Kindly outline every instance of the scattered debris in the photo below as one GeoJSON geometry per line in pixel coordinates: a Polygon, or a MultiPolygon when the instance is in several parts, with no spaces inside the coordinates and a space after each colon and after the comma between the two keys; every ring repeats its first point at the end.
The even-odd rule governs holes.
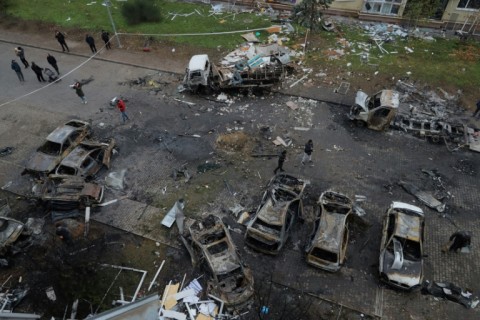
{"type": "Polygon", "coordinates": [[[468,289],[463,289],[449,282],[435,282],[431,283],[427,279],[422,285],[421,293],[425,295],[428,294],[455,302],[461,304],[467,308],[475,308],[480,301],[477,297],[473,295],[472,291],[468,289]]]}
{"type": "Polygon", "coordinates": [[[403,189],[409,193],[414,196],[423,203],[429,207],[436,210],[441,213],[444,212],[446,204],[439,201],[430,193],[425,191],[420,190],[418,187],[411,183],[410,183],[403,181],[399,181],[399,183],[398,183],[403,189]]]}
{"type": "Polygon", "coordinates": [[[12,153],[14,149],[13,147],[6,147],[4,148],[0,148],[0,156],[6,156],[12,153]]]}
{"type": "Polygon", "coordinates": [[[185,206],[185,201],[182,199],[177,200],[174,205],[165,216],[162,221],[161,224],[169,228],[171,228],[173,224],[176,220],[177,215],[183,215],[183,210],[185,206]]]}
{"type": "Polygon", "coordinates": [[[121,190],[125,189],[124,188],[124,180],[126,172],[126,169],[122,169],[121,171],[117,172],[111,172],[105,177],[105,181],[106,185],[114,189],[121,190]]]}

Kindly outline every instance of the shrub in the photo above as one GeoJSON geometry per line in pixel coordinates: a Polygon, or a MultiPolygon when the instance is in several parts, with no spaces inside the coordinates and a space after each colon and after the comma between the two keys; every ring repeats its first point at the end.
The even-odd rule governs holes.
{"type": "Polygon", "coordinates": [[[8,9],[12,6],[12,4],[11,0],[0,0],[0,14],[4,15],[6,14],[8,9]]]}
{"type": "Polygon", "coordinates": [[[122,6],[121,12],[126,21],[129,25],[133,25],[148,22],[160,22],[162,19],[160,8],[157,5],[156,1],[148,0],[135,0],[132,2],[127,2],[122,6]]]}

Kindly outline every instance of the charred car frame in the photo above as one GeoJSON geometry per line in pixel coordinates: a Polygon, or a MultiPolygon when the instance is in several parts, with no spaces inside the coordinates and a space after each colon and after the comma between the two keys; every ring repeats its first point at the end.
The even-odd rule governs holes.
{"type": "Polygon", "coordinates": [[[25,172],[41,174],[47,174],[53,171],[62,160],[65,157],[81,142],[85,139],[90,136],[92,132],[90,124],[84,121],[78,120],[71,120],[63,125],[58,127],[48,135],[45,142],[37,150],[29,160],[26,165],[25,172]]]}
{"type": "Polygon", "coordinates": [[[86,183],[82,177],[65,175],[49,175],[48,177],[38,182],[33,189],[34,196],[38,197],[44,204],[51,209],[60,210],[67,210],[82,209],[92,205],[102,203],[104,192],[104,187],[95,183],[86,183]]]}
{"type": "Polygon", "coordinates": [[[188,235],[181,238],[190,253],[194,264],[201,262],[203,266],[210,275],[210,279],[207,284],[208,291],[224,301],[227,307],[237,306],[246,303],[253,295],[254,291],[253,283],[254,279],[251,271],[243,262],[237,252],[230,235],[222,220],[218,216],[210,215],[201,221],[195,221],[188,226],[188,235]]]}
{"type": "Polygon", "coordinates": [[[349,118],[360,125],[364,125],[373,130],[382,131],[389,127],[390,124],[395,117],[399,106],[399,93],[392,90],[383,90],[372,96],[368,96],[364,91],[358,91],[355,100],[355,105],[350,109],[349,118]]]}
{"type": "Polygon", "coordinates": [[[393,202],[387,212],[384,219],[379,261],[379,265],[380,279],[385,282],[394,287],[405,290],[412,290],[420,287],[423,279],[423,251],[424,229],[424,212],[419,208],[412,205],[400,202],[393,202]]]}
{"type": "Polygon", "coordinates": [[[334,272],[339,270],[345,259],[348,242],[348,228],[349,218],[352,212],[353,204],[351,200],[345,195],[331,191],[327,191],[322,193],[317,204],[317,209],[314,227],[309,243],[306,247],[306,261],[311,265],[329,271],[334,272]]]}
{"type": "Polygon", "coordinates": [[[104,167],[109,168],[112,152],[116,142],[111,138],[108,143],[92,141],[83,141],[64,158],[60,163],[55,172],[58,175],[70,175],[79,176],[87,178],[93,177],[96,174],[104,167]]]}
{"type": "Polygon", "coordinates": [[[303,202],[302,200],[303,192],[307,182],[287,174],[282,173],[275,176],[271,179],[263,196],[260,204],[254,217],[248,224],[245,238],[245,243],[254,249],[267,254],[275,255],[279,253],[288,239],[289,233],[296,217],[303,218],[303,202]]]}

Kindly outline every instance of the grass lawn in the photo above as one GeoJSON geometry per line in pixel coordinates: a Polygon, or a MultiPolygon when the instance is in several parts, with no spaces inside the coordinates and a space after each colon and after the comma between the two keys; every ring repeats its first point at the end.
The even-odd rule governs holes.
{"type": "Polygon", "coordinates": [[[452,94],[460,89],[463,93],[462,102],[467,105],[474,106],[476,101],[480,98],[480,46],[478,42],[471,40],[467,42],[462,42],[457,38],[444,39],[440,38],[433,41],[410,37],[406,39],[398,38],[391,42],[383,44],[383,48],[390,53],[382,53],[375,43],[370,40],[370,38],[363,29],[355,26],[341,26],[342,35],[324,32],[319,35],[323,41],[324,49],[331,48],[341,48],[338,39],[343,38],[350,42],[350,47],[344,48],[346,54],[338,59],[329,61],[322,49],[309,52],[307,56],[307,64],[327,67],[334,67],[338,69],[347,69],[354,74],[364,74],[373,77],[376,70],[381,75],[397,79],[407,77],[412,81],[428,85],[433,88],[440,87],[452,94]],[[359,55],[364,50],[359,47],[359,43],[369,47],[369,61],[370,65],[361,63],[359,55]],[[409,52],[406,47],[414,51],[409,52]],[[348,63],[352,64],[347,68],[348,63]]]}
{"type": "MultiPolygon", "coordinates": [[[[227,13],[210,15],[211,5],[169,1],[153,0],[160,9],[164,20],[159,23],[147,23],[131,26],[127,24],[120,11],[123,2],[112,0],[111,12],[118,33],[159,34],[210,33],[261,28],[267,27],[272,25],[267,16],[250,13],[243,13],[237,14],[227,13]],[[173,14],[188,14],[194,12],[187,17],[173,14]]],[[[58,25],[60,29],[77,28],[98,32],[102,29],[113,31],[108,15],[107,8],[102,5],[102,0],[95,1],[85,0],[14,0],[8,12],[15,17],[25,20],[39,20],[58,25]]],[[[184,43],[207,48],[215,48],[219,45],[226,47],[233,47],[242,41],[238,34],[228,34],[226,35],[194,36],[176,36],[162,37],[178,43],[184,43]]]]}

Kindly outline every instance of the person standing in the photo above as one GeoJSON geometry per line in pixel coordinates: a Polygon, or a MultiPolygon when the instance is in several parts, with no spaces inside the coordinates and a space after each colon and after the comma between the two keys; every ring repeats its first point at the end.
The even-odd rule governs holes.
{"type": "Polygon", "coordinates": [[[457,231],[450,236],[449,241],[450,245],[449,247],[449,251],[457,252],[457,251],[462,249],[463,247],[467,247],[471,245],[471,236],[469,232],[465,231],[457,231]]]}
{"type": "Polygon", "coordinates": [[[122,119],[124,124],[127,121],[125,120],[129,120],[129,118],[127,114],[126,113],[126,106],[124,100],[120,99],[117,99],[117,101],[116,105],[119,110],[121,113],[122,119]]]}
{"type": "Polygon", "coordinates": [[[59,71],[57,63],[57,61],[54,56],[53,56],[49,54],[47,56],[47,62],[54,68],[58,75],[60,74],[59,71]]]}
{"type": "Polygon", "coordinates": [[[476,110],[472,116],[472,117],[476,117],[480,112],[480,99],[476,104],[476,110]]]}
{"type": "Polygon", "coordinates": [[[35,64],[35,62],[32,62],[31,64],[31,68],[34,72],[36,75],[39,82],[46,82],[46,80],[44,78],[42,72],[43,70],[44,69],[35,64]]]}
{"type": "Polygon", "coordinates": [[[110,36],[108,32],[104,30],[102,30],[101,35],[102,40],[105,42],[105,46],[107,50],[111,49],[110,38],[110,36]]]}
{"type": "Polygon", "coordinates": [[[76,94],[79,96],[82,101],[83,104],[87,104],[87,101],[84,93],[82,88],[83,86],[83,84],[82,83],[77,81],[72,85],[70,87],[75,90],[76,94]]]}
{"type": "Polygon", "coordinates": [[[89,34],[86,34],[86,36],[85,40],[89,46],[92,52],[92,53],[96,53],[97,51],[97,50],[95,46],[95,41],[93,37],[89,34]]]}
{"type": "Polygon", "coordinates": [[[303,164],[301,165],[305,165],[305,162],[308,158],[309,162],[312,162],[312,158],[311,157],[313,150],[313,142],[310,138],[306,144],[305,143],[304,152],[301,163],[303,164]]]}
{"type": "Polygon", "coordinates": [[[18,77],[20,82],[24,82],[25,81],[24,78],[23,73],[22,73],[20,65],[14,60],[12,60],[11,65],[12,71],[13,69],[16,73],[18,77]]]}
{"type": "Polygon", "coordinates": [[[21,47],[16,47],[15,49],[15,53],[20,59],[23,64],[24,64],[25,68],[28,68],[29,66],[29,64],[25,57],[24,49],[21,47]]]}
{"type": "Polygon", "coordinates": [[[66,49],[69,52],[68,44],[67,46],[65,39],[65,34],[57,30],[55,32],[55,37],[62,47],[63,52],[65,52],[66,49]]]}
{"type": "Polygon", "coordinates": [[[278,164],[274,171],[274,174],[276,174],[279,169],[282,173],[284,171],[283,166],[284,162],[286,161],[286,157],[287,151],[285,150],[283,150],[281,154],[279,156],[278,160],[278,164]]]}

